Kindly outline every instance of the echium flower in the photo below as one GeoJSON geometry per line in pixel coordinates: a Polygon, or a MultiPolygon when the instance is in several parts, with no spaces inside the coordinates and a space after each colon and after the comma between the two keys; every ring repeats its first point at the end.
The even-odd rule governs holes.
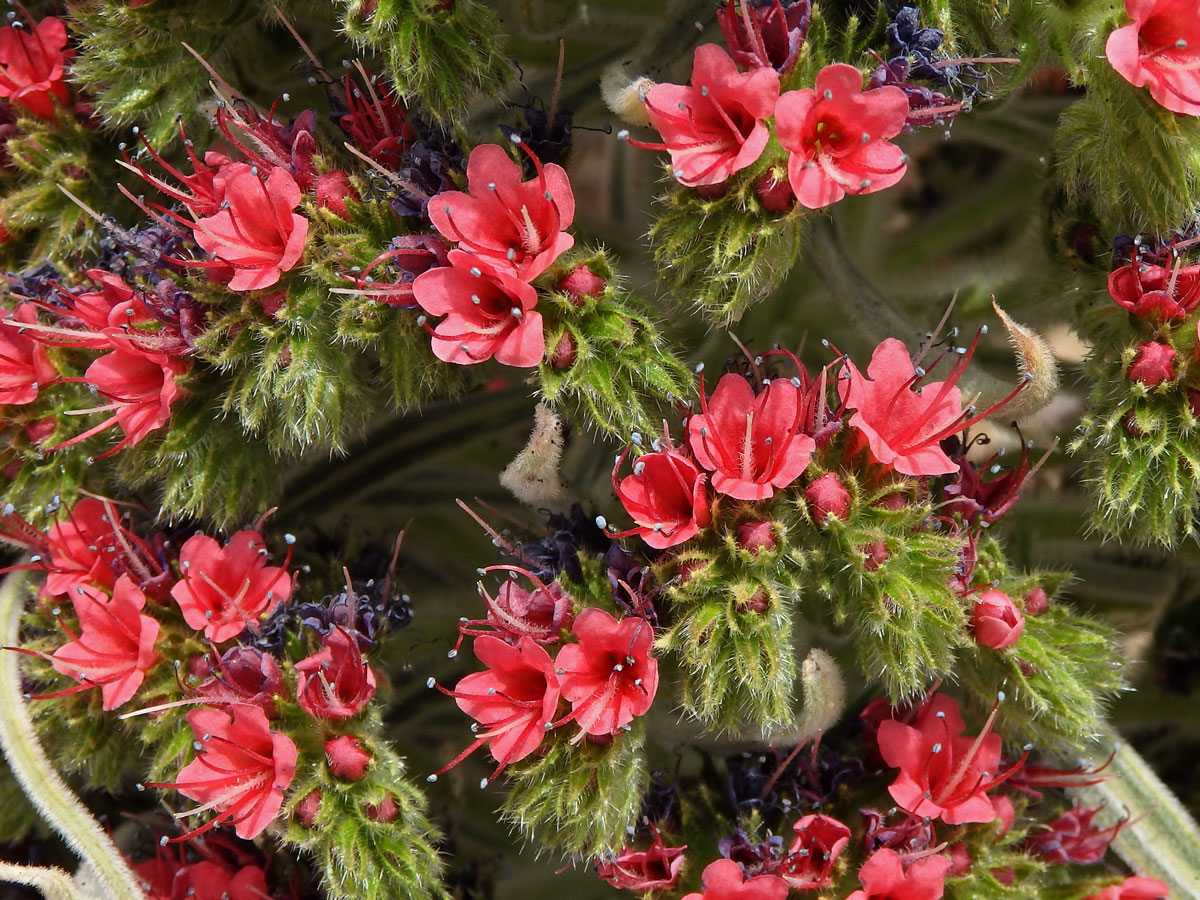
{"type": "Polygon", "coordinates": [[[1164,321],[1184,319],[1200,302],[1200,265],[1183,266],[1181,261],[1170,267],[1158,265],[1144,265],[1135,257],[1129,264],[1119,267],[1110,274],[1108,281],[1109,294],[1117,304],[1137,317],[1156,317],[1164,321]]]}
{"type": "Polygon", "coordinates": [[[1131,22],[1111,32],[1106,44],[1106,54],[1109,62],[1124,79],[1136,87],[1146,86],[1154,100],[1168,110],[1183,115],[1200,116],[1200,20],[1193,0],[1126,0],[1125,7],[1131,22]]]}
{"type": "Polygon", "coordinates": [[[18,105],[39,118],[50,119],[54,118],[55,100],[68,105],[70,96],[65,80],[67,64],[73,56],[74,51],[68,48],[67,30],[62,20],[53,16],[47,16],[39,22],[20,27],[12,23],[0,30],[0,96],[18,105]]]}
{"type": "Polygon", "coordinates": [[[645,104],[650,121],[664,139],[660,144],[630,141],[636,147],[669,152],[674,176],[682,184],[694,187],[723,184],[731,175],[757,162],[768,142],[770,133],[765,120],[771,116],[779,96],[780,81],[774,69],[764,67],[740,74],[734,61],[716,44],[706,44],[696,48],[690,87],[663,83],[655,85],[646,95],[645,104]]]}
{"type": "Polygon", "coordinates": [[[525,636],[541,644],[552,644],[560,642],[563,630],[570,628],[574,618],[572,598],[562,588],[557,581],[544,582],[532,572],[513,566],[502,565],[489,567],[483,571],[499,571],[511,575],[502,584],[494,597],[488,593],[482,582],[478,583],[478,590],[487,607],[486,618],[477,620],[465,619],[459,623],[460,636],[492,634],[514,644],[525,636]],[[518,582],[518,575],[528,578],[532,584],[528,590],[518,582]]]}
{"type": "Polygon", "coordinates": [[[1071,864],[1087,864],[1099,862],[1104,856],[1113,840],[1130,822],[1128,817],[1102,829],[1091,822],[1103,807],[1074,807],[1047,824],[1034,824],[1024,842],[1024,846],[1027,851],[1049,862],[1062,865],[1071,864]]]}
{"type": "Polygon", "coordinates": [[[740,65],[749,70],[769,66],[782,75],[790,73],[795,64],[809,27],[811,16],[811,0],[727,0],[726,4],[716,10],[717,21],[731,56],[740,65]]]}
{"type": "Polygon", "coordinates": [[[874,853],[860,868],[858,876],[863,888],[849,895],[848,900],[940,900],[944,891],[944,879],[953,862],[947,855],[933,855],[917,860],[907,867],[903,865],[901,854],[891,849],[881,849],[874,853]]]}
{"type": "Polygon", "coordinates": [[[688,541],[711,522],[711,517],[706,486],[707,477],[692,459],[664,439],[657,450],[642,455],[634,462],[633,471],[618,482],[617,476],[629,449],[618,458],[612,474],[613,489],[624,507],[636,524],[634,528],[610,536],[616,538],[637,534],[651,547],[661,550],[688,541]]]}
{"type": "MultiPolygon", "coordinates": [[[[11,406],[26,405],[35,402],[41,388],[56,378],[59,372],[50,361],[42,344],[26,333],[17,328],[1,328],[0,333],[0,404],[11,406]]],[[[14,323],[37,324],[36,307],[31,303],[19,303],[12,312],[10,321],[14,323]]]]}
{"type": "Polygon", "coordinates": [[[707,865],[701,876],[701,892],[686,894],[681,900],[785,900],[789,889],[787,882],[778,876],[767,874],[748,878],[738,864],[728,859],[721,859],[707,865]]]}
{"type": "Polygon", "coordinates": [[[297,699],[300,706],[314,718],[339,721],[351,718],[361,712],[374,695],[376,688],[376,677],[368,663],[364,661],[356,641],[350,633],[340,627],[333,629],[323,638],[321,651],[296,663],[297,679],[297,699]]]}

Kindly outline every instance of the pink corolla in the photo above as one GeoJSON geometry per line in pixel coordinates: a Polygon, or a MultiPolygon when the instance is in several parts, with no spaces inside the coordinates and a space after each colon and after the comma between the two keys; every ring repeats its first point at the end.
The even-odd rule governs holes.
{"type": "Polygon", "coordinates": [[[1195,0],[1126,0],[1125,7],[1131,22],[1113,31],[1106,44],[1106,54],[1109,62],[1124,79],[1136,87],[1147,87],[1152,98],[1164,108],[1183,115],[1200,116],[1200,19],[1195,0]]]}
{"type": "Polygon", "coordinates": [[[67,64],[73,56],[73,50],[69,49],[67,30],[62,20],[53,16],[48,16],[28,28],[11,24],[0,30],[0,95],[42,119],[54,118],[54,99],[64,104],[69,103],[70,95],[65,81],[67,64]]]}
{"type": "Polygon", "coordinates": [[[578,643],[567,644],[559,651],[555,664],[559,673],[562,696],[572,704],[572,717],[581,730],[580,735],[606,736],[616,733],[650,708],[658,687],[658,665],[652,654],[653,630],[649,622],[639,617],[628,617],[618,620],[600,608],[588,607],[579,614],[571,629],[578,643]]]}
{"type": "Polygon", "coordinates": [[[695,50],[690,87],[660,82],[648,92],[645,102],[650,121],[664,139],[660,144],[630,142],[642,148],[667,151],[670,155],[674,175],[682,184],[695,187],[722,184],[732,175],[757,161],[768,144],[770,132],[765,120],[771,116],[779,96],[779,76],[774,69],[765,66],[742,74],[726,52],[716,44],[705,44],[695,50]]]}
{"type": "Polygon", "coordinates": [[[688,541],[711,522],[711,517],[706,486],[707,478],[693,460],[679,450],[667,445],[660,450],[642,455],[634,463],[632,473],[618,480],[617,474],[624,460],[624,454],[619,458],[612,473],[613,490],[636,525],[630,530],[611,535],[617,537],[638,534],[651,547],[661,550],[688,541]]]}
{"type": "Polygon", "coordinates": [[[19,327],[19,323],[36,324],[37,318],[35,307],[30,303],[22,303],[17,305],[8,321],[13,323],[12,327],[0,328],[0,405],[25,405],[33,402],[37,399],[40,388],[56,378],[58,373],[54,365],[50,362],[42,345],[19,327]]]}
{"type": "Polygon", "coordinates": [[[863,92],[863,74],[852,65],[835,64],[824,67],[816,78],[815,88],[789,92],[781,96],[775,109],[776,129],[780,144],[789,151],[788,182],[801,205],[814,210],[841,200],[847,194],[869,194],[891,186],[902,180],[908,160],[901,148],[887,140],[901,132],[909,112],[908,98],[899,87],[889,86],[863,92]]]}

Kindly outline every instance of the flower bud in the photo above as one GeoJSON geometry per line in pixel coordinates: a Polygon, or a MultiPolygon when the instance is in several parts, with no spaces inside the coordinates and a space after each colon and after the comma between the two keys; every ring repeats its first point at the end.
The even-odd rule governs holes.
{"type": "Polygon", "coordinates": [[[900,493],[893,493],[887,495],[876,502],[874,505],[877,508],[889,510],[898,510],[902,509],[906,506],[908,501],[904,494],[900,493]]]}
{"type": "Polygon", "coordinates": [[[1194,417],[1200,420],[1200,391],[1193,389],[1188,389],[1188,401],[1189,407],[1194,417]]]}
{"type": "Polygon", "coordinates": [[[850,508],[851,502],[850,494],[841,483],[836,474],[831,472],[819,477],[806,489],[805,494],[813,518],[819,524],[824,524],[831,515],[841,520],[845,519],[850,508]]]}
{"type": "Polygon", "coordinates": [[[364,807],[364,812],[367,817],[373,821],[383,823],[389,823],[395,819],[399,811],[398,807],[391,795],[387,795],[379,804],[366,804],[364,807]]]}
{"type": "Polygon", "coordinates": [[[763,614],[769,609],[770,601],[766,592],[760,585],[748,599],[738,601],[737,607],[740,612],[763,614]]]}
{"type": "Polygon", "coordinates": [[[600,296],[604,291],[606,284],[605,280],[591,271],[587,265],[579,265],[558,282],[557,290],[569,297],[580,306],[585,298],[594,298],[600,296]]]}
{"type": "Polygon", "coordinates": [[[951,846],[949,854],[952,864],[947,874],[953,877],[961,877],[969,872],[971,866],[972,856],[966,841],[959,841],[951,846]]]}
{"type": "Polygon", "coordinates": [[[556,370],[562,370],[571,367],[576,360],[577,348],[576,342],[569,331],[564,331],[550,357],[549,362],[550,367],[556,370]]]}
{"type": "Polygon", "coordinates": [[[763,520],[744,523],[738,526],[738,534],[737,543],[740,548],[756,555],[763,550],[773,551],[777,544],[774,534],[773,522],[763,520]]]}
{"type": "Polygon", "coordinates": [[[867,556],[864,565],[867,571],[875,571],[888,559],[890,555],[886,545],[883,541],[877,541],[860,549],[867,556]]]}
{"type": "Polygon", "coordinates": [[[1004,650],[1014,645],[1023,633],[1025,621],[1021,612],[1007,595],[995,588],[982,592],[977,600],[972,611],[970,623],[974,636],[979,643],[994,650],[1004,650]]]}
{"type": "Polygon", "coordinates": [[[1165,343],[1151,341],[1145,343],[1138,349],[1137,354],[1128,371],[1128,376],[1131,381],[1140,382],[1151,388],[1175,378],[1175,359],[1177,355],[1175,349],[1165,343]]]}
{"type": "Polygon", "coordinates": [[[347,174],[343,171],[337,170],[320,175],[316,180],[315,187],[316,199],[319,207],[328,209],[336,215],[343,219],[348,219],[349,215],[346,206],[346,199],[359,200],[359,194],[350,182],[347,174]]]}
{"type": "Polygon", "coordinates": [[[1024,601],[1024,610],[1026,615],[1038,617],[1047,611],[1049,603],[1049,599],[1044,589],[1040,586],[1036,586],[1029,591],[1025,596],[1024,601]]]}
{"type": "Polygon", "coordinates": [[[371,759],[371,754],[365,749],[357,738],[349,735],[342,735],[327,741],[325,748],[327,766],[331,774],[339,778],[356,781],[362,778],[371,759]]]}
{"type": "Polygon", "coordinates": [[[791,209],[795,202],[795,196],[787,179],[786,171],[780,171],[773,167],[763,174],[755,183],[755,191],[766,211],[776,213],[785,212],[791,209]]]}
{"type": "Polygon", "coordinates": [[[320,789],[313,789],[295,806],[295,816],[307,827],[314,827],[321,808],[322,798],[320,789]]]}

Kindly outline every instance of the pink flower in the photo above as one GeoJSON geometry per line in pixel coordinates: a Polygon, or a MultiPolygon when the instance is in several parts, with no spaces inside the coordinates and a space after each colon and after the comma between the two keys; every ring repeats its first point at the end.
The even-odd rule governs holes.
{"type": "Polygon", "coordinates": [[[269,895],[264,871],[256,866],[246,866],[233,870],[223,863],[208,859],[185,865],[161,858],[134,866],[149,900],[261,900],[269,895]]]}
{"type": "Polygon", "coordinates": [[[1108,886],[1097,893],[1089,896],[1084,900],[1167,900],[1169,888],[1165,883],[1157,879],[1141,876],[1129,876],[1122,883],[1108,886]]]}
{"type": "Polygon", "coordinates": [[[691,416],[688,425],[690,446],[697,461],[712,472],[712,487],[718,492],[741,500],[764,500],[791,484],[805,469],[815,448],[813,439],[799,431],[803,410],[803,398],[800,388],[787,379],[774,379],[756,395],[746,378],[727,373],[720,380],[711,400],[706,399],[702,381],[700,388],[701,413],[691,416]]]}
{"type": "Polygon", "coordinates": [[[282,273],[295,267],[303,255],[309,224],[305,217],[293,212],[300,201],[301,191],[292,175],[280,168],[272,169],[265,182],[245,164],[230,165],[219,190],[224,206],[209,217],[198,219],[193,226],[195,241],[214,259],[229,265],[234,273],[228,285],[232,291],[258,290],[276,284],[282,273]]]}
{"type": "Polygon", "coordinates": [[[116,445],[96,458],[106,458],[129,446],[134,446],[170,419],[172,404],[184,393],[175,379],[189,370],[189,362],[165,354],[136,352],[123,349],[116,349],[92,362],[80,380],[94,387],[107,404],[80,412],[113,412],[108,419],[50,449],[57,450],[75,444],[118,424],[125,436],[116,445]]]}
{"type": "Polygon", "coordinates": [[[99,285],[98,290],[84,291],[71,297],[71,312],[92,332],[102,332],[106,329],[121,330],[131,325],[145,325],[155,321],[145,304],[143,297],[131,287],[118,275],[99,269],[89,269],[86,274],[99,285]]]}
{"type": "Polygon", "coordinates": [[[954,473],[959,468],[939,446],[940,441],[991,415],[1013,397],[1024,386],[1025,381],[1007,398],[989,410],[973,415],[964,414],[960,391],[956,384],[972,355],[975,344],[964,354],[960,355],[945,381],[925,384],[918,391],[913,388],[925,373],[914,366],[903,343],[890,337],[876,347],[865,378],[852,363],[846,362],[844,372],[849,376],[838,380],[839,393],[846,406],[856,411],[848,422],[867,440],[872,457],[878,462],[909,476],[928,476],[954,473]]]}
{"type": "Polygon", "coordinates": [[[153,617],[139,614],[146,604],[146,597],[126,574],[117,581],[111,599],[95,586],[78,586],[70,597],[79,621],[80,635],[54,652],[51,660],[56,670],[88,685],[100,685],[104,710],[112,710],[126,703],[142,684],[146,672],[161,658],[154,648],[160,625],[153,617]]]}
{"type": "Polygon", "coordinates": [[[54,98],[67,105],[71,99],[65,80],[65,68],[74,52],[67,48],[68,37],[64,23],[56,17],[47,16],[31,28],[17,28],[11,25],[0,30],[0,95],[42,119],[52,119],[54,115],[54,98]]]}
{"type": "Polygon", "coordinates": [[[1116,836],[1131,821],[1125,818],[1106,828],[1098,828],[1092,824],[1092,819],[1102,808],[1075,807],[1047,824],[1033,826],[1024,842],[1024,848],[1033,854],[1054,864],[1089,864],[1099,862],[1116,836]]]}
{"type": "Polygon", "coordinates": [[[294,743],[285,735],[271,732],[265,714],[256,706],[236,706],[228,713],[212,709],[193,709],[186,718],[200,747],[194,760],[181,769],[176,783],[148,785],[163,788],[175,787],[184,796],[202,805],[183,814],[190,815],[211,809],[216,809],[219,815],[185,836],[191,838],[225,822],[233,823],[237,835],[247,841],[256,837],[276,818],[282,805],[283,793],[291,783],[295,773],[297,753],[294,743]]]}
{"type": "MultiPolygon", "coordinates": [[[[0,328],[0,405],[25,405],[33,402],[37,399],[40,388],[58,377],[58,372],[47,356],[43,346],[18,327],[0,328]]],[[[7,321],[15,323],[37,324],[36,307],[31,303],[22,303],[17,305],[7,321]]]]}
{"type": "Polygon", "coordinates": [[[665,449],[640,456],[633,465],[633,473],[617,481],[617,473],[625,456],[619,458],[612,475],[613,488],[625,509],[637,524],[635,528],[612,536],[640,535],[651,548],[662,549],[680,544],[690,539],[711,521],[704,476],[694,462],[678,450],[667,445],[665,449]]]}
{"type": "Polygon", "coordinates": [[[838,857],[849,842],[851,834],[850,829],[837,819],[823,815],[806,815],[793,824],[796,840],[782,860],[778,872],[794,890],[820,889],[828,886],[832,881],[832,873],[838,857]]]}
{"type": "Polygon", "coordinates": [[[788,178],[797,200],[808,209],[822,208],[842,199],[847,194],[869,194],[896,184],[905,174],[907,158],[899,147],[887,140],[902,132],[909,110],[909,103],[902,89],[890,86],[862,92],[863,76],[856,67],[845,64],[835,64],[824,67],[816,78],[815,88],[789,92],[780,97],[775,110],[777,134],[781,145],[789,151],[788,178]]]}
{"type": "Polygon", "coordinates": [[[986,792],[1005,781],[1020,768],[1021,762],[1001,773],[1001,738],[989,732],[996,710],[981,735],[974,737],[962,735],[965,727],[956,703],[945,695],[935,694],[922,707],[913,726],[893,720],[884,721],[878,726],[877,737],[879,752],[887,764],[901,770],[888,792],[900,807],[913,815],[940,818],[949,825],[994,821],[999,814],[986,792]]]}
{"type": "Polygon", "coordinates": [[[656,828],[653,843],[645,850],[636,850],[626,847],[611,859],[596,860],[596,870],[599,877],[618,889],[646,892],[668,889],[677,883],[684,861],[686,846],[669,847],[664,844],[656,828]]]}
{"type": "Polygon", "coordinates": [[[453,691],[443,691],[455,699],[460,709],[484,727],[474,742],[433,777],[455,766],[482,745],[488,744],[492,756],[500,764],[491,777],[495,778],[507,765],[525,758],[539,747],[554,719],[559,704],[560,688],[554,665],[546,651],[528,636],[521,636],[515,647],[496,637],[484,635],[475,639],[473,649],[477,658],[487,667],[487,671],[470,674],[460,680],[453,691]]]}
{"type": "Polygon", "coordinates": [[[128,570],[146,581],[157,575],[154,551],[145,541],[121,525],[114,507],[107,501],[87,497],[80,500],[68,514],[66,520],[55,523],[45,535],[40,535],[30,527],[26,544],[43,556],[39,563],[48,572],[44,590],[50,597],[70,593],[78,586],[96,586],[111,592],[120,574],[128,570]]]}
{"type": "Polygon", "coordinates": [[[728,0],[727,4],[716,11],[717,21],[733,59],[740,65],[748,69],[770,67],[782,74],[788,74],[794,66],[809,26],[811,4],[806,0],[790,0],[784,5],[778,0],[758,2],[728,0]]]}
{"type": "Polygon", "coordinates": [[[302,660],[295,665],[298,674],[297,699],[301,707],[314,718],[338,721],[350,718],[358,714],[372,698],[376,689],[376,679],[373,671],[363,659],[356,640],[340,627],[335,627],[324,637],[322,648],[319,652],[302,660]]]}
{"type": "Polygon", "coordinates": [[[561,639],[561,632],[570,626],[573,620],[573,600],[555,580],[547,584],[528,570],[513,566],[493,566],[484,571],[500,571],[523,576],[533,583],[532,589],[527,589],[514,577],[506,578],[493,599],[480,581],[478,589],[487,606],[486,619],[459,621],[460,642],[463,635],[484,635],[492,633],[515,645],[524,635],[541,644],[558,643],[561,639]],[[492,631],[480,631],[480,627],[487,627],[492,631]]]}
{"type": "Polygon", "coordinates": [[[258,706],[270,719],[277,714],[275,699],[281,695],[283,688],[282,670],[274,657],[255,648],[236,645],[227,650],[215,664],[210,665],[204,660],[204,668],[213,673],[211,677],[196,687],[197,696],[206,706],[227,707],[238,704],[258,706]]]}
{"type": "Polygon", "coordinates": [[[1015,644],[1022,635],[1025,624],[1025,618],[1010,597],[998,590],[991,589],[981,593],[973,606],[970,621],[972,631],[976,639],[981,645],[997,651],[1007,649],[1015,644]]]}
{"type": "Polygon", "coordinates": [[[763,875],[747,878],[738,864],[728,859],[720,859],[708,865],[702,874],[702,892],[686,894],[681,900],[784,900],[788,892],[788,883],[776,875],[763,875]]]}
{"type": "Polygon", "coordinates": [[[1154,265],[1141,266],[1135,259],[1130,265],[1122,266],[1111,273],[1108,280],[1108,290],[1114,301],[1133,314],[1140,317],[1157,316],[1167,321],[1185,318],[1200,302],[1200,266],[1178,266],[1171,268],[1154,265]]]}
{"type": "Polygon", "coordinates": [[[203,631],[207,639],[218,644],[235,637],[289,598],[293,583],[285,568],[267,566],[263,538],[257,531],[246,530],[234,534],[223,549],[212,537],[195,535],[186,541],[180,551],[180,564],[184,578],[172,588],[171,595],[177,602],[188,626],[203,631]]]}
{"type": "Polygon", "coordinates": [[[431,315],[445,316],[431,332],[433,353],[442,361],[464,365],[476,364],[492,358],[505,365],[523,368],[536,367],[542,360],[546,351],[542,317],[534,308],[537,302],[537,292],[531,285],[481,259],[459,250],[448,253],[449,266],[433,268],[419,275],[413,283],[413,295],[422,308],[431,315]]]}
{"type": "Polygon", "coordinates": [[[1140,346],[1135,357],[1128,370],[1128,377],[1132,381],[1144,384],[1150,389],[1175,378],[1176,373],[1175,366],[1177,351],[1168,344],[1157,341],[1148,341],[1140,346]]]}
{"type": "Polygon", "coordinates": [[[572,717],[583,733],[598,736],[613,735],[651,707],[658,685],[658,666],[652,655],[653,629],[645,619],[631,616],[618,620],[600,608],[588,607],[576,617],[571,631],[579,642],[563,646],[554,662],[559,671],[562,696],[572,704],[572,717]]]}
{"type": "Polygon", "coordinates": [[[656,84],[645,97],[646,108],[650,121],[664,139],[661,145],[631,141],[636,147],[669,152],[675,178],[685,185],[694,187],[721,184],[735,173],[753,164],[763,152],[771,135],[765,121],[772,114],[779,94],[779,76],[773,69],[763,67],[743,74],[725,51],[715,44],[704,44],[695,50],[690,87],[664,83],[656,84]]]}
{"type": "Polygon", "coordinates": [[[859,872],[859,879],[864,889],[851,893],[846,900],[871,900],[876,897],[882,900],[940,900],[944,891],[944,879],[953,862],[948,856],[936,855],[917,860],[905,872],[900,854],[891,849],[880,849],[863,864],[859,872]]]}
{"type": "Polygon", "coordinates": [[[1185,115],[1200,116],[1200,18],[1193,0],[1125,0],[1126,12],[1133,22],[1111,32],[1106,45],[1106,55],[1111,65],[1123,78],[1136,87],[1148,86],[1151,97],[1166,109],[1185,115]]]}
{"type": "Polygon", "coordinates": [[[499,145],[485,144],[473,149],[467,164],[469,192],[447,191],[437,194],[429,203],[429,218],[442,235],[489,264],[496,271],[528,283],[546,270],[557,257],[573,246],[574,238],[565,231],[572,223],[575,207],[574,197],[565,170],[554,164],[543,165],[531,156],[538,170],[537,177],[523,183],[521,169],[499,145]]]}

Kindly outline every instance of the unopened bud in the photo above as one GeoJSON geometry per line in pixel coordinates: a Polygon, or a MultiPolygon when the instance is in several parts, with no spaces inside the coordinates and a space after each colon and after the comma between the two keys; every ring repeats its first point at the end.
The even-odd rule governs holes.
{"type": "Polygon", "coordinates": [[[1044,589],[1040,586],[1036,586],[1026,594],[1024,600],[1025,614],[1029,616],[1039,616],[1043,614],[1047,611],[1049,604],[1049,599],[1044,589]]]}
{"type": "Polygon", "coordinates": [[[605,280],[591,271],[587,265],[579,265],[558,282],[557,287],[558,291],[568,296],[578,305],[582,305],[582,301],[587,298],[594,298],[600,296],[604,291],[606,284],[605,280]]]}
{"type": "Polygon", "coordinates": [[[776,213],[785,212],[791,209],[795,203],[795,196],[787,179],[786,172],[781,166],[769,168],[755,183],[755,191],[766,211],[776,213]]]}
{"type": "Polygon", "coordinates": [[[302,824],[310,828],[314,827],[322,805],[322,796],[320,790],[314,789],[307,794],[295,807],[295,814],[302,824]]]}
{"type": "Polygon", "coordinates": [[[773,522],[764,520],[744,523],[738,526],[738,536],[737,541],[740,548],[756,555],[763,550],[770,551],[774,550],[777,544],[774,534],[773,522]]]}
{"type": "Polygon", "coordinates": [[[1131,381],[1140,382],[1150,388],[1155,387],[1175,377],[1175,360],[1177,353],[1174,348],[1167,344],[1155,341],[1145,342],[1138,350],[1137,354],[1128,371],[1128,376],[1131,381]]]}
{"type": "Polygon", "coordinates": [[[805,494],[812,516],[817,523],[824,524],[831,515],[842,521],[846,518],[851,506],[851,496],[835,474],[831,472],[819,477],[806,489],[805,494]]]}
{"type": "Polygon", "coordinates": [[[327,764],[330,773],[336,777],[356,781],[363,777],[371,759],[370,753],[365,749],[357,738],[347,735],[341,735],[327,742],[325,748],[327,764]]]}

